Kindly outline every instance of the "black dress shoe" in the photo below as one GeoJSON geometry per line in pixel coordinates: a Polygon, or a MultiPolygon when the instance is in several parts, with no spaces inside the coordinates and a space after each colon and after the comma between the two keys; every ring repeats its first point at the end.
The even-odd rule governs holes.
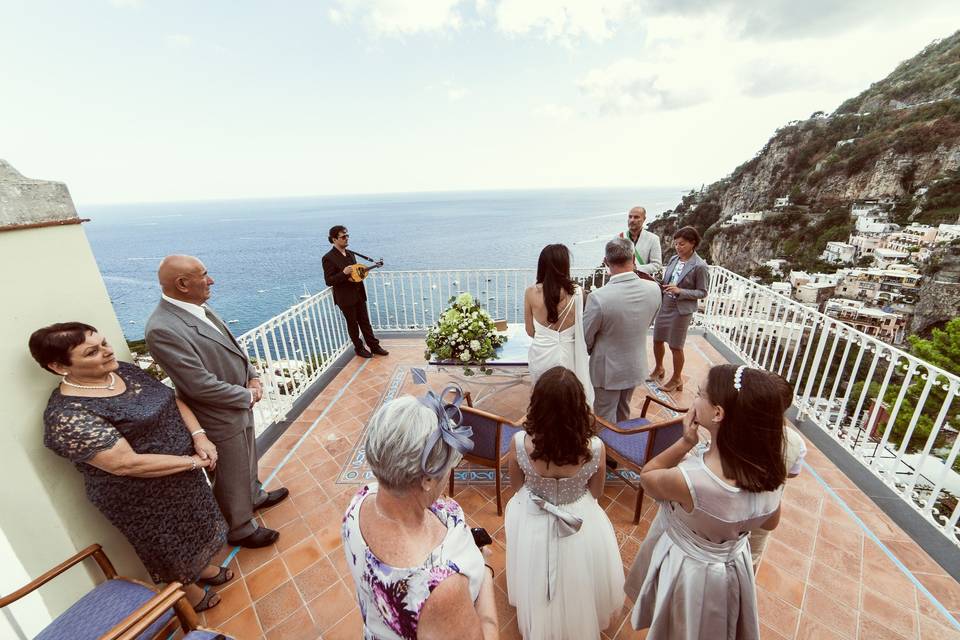
{"type": "Polygon", "coordinates": [[[355,354],[360,357],[365,358],[372,358],[372,353],[366,349],[362,347],[356,347],[355,350],[355,354]]]}
{"type": "Polygon", "coordinates": [[[289,490],[283,486],[282,488],[267,492],[267,499],[263,502],[255,507],[256,510],[260,510],[267,509],[281,502],[289,496],[289,490]]]}
{"type": "Polygon", "coordinates": [[[259,548],[268,546],[274,543],[279,538],[279,532],[275,530],[264,527],[258,527],[253,533],[243,538],[235,540],[228,540],[229,544],[236,545],[248,548],[259,548]]]}
{"type": "Polygon", "coordinates": [[[378,346],[372,348],[371,351],[373,354],[381,356],[385,356],[389,355],[389,352],[378,345],[378,346]]]}

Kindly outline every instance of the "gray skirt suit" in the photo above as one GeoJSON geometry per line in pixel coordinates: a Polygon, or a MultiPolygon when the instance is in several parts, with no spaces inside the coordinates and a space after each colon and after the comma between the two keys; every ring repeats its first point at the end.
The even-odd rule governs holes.
{"type": "Polygon", "coordinates": [[[654,342],[666,342],[672,350],[680,350],[684,346],[688,328],[697,309],[697,301],[706,297],[709,284],[709,269],[707,263],[694,252],[684,265],[679,274],[675,274],[680,259],[676,254],[668,261],[664,274],[663,285],[676,284],[681,290],[680,294],[675,296],[664,292],[661,307],[655,321],[653,336],[654,342]]]}

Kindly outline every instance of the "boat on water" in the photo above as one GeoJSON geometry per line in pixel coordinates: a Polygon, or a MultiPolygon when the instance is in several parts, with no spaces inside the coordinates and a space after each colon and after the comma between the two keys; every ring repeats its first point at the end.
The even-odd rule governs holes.
{"type": "Polygon", "coordinates": [[[239,320],[237,319],[232,319],[227,321],[227,324],[235,324],[239,322],[239,320]]]}
{"type": "Polygon", "coordinates": [[[257,293],[262,293],[266,292],[266,289],[259,289],[258,288],[257,293]]]}
{"type": "Polygon", "coordinates": [[[302,300],[305,300],[310,298],[311,296],[305,284],[304,287],[304,293],[298,297],[302,300]]]}

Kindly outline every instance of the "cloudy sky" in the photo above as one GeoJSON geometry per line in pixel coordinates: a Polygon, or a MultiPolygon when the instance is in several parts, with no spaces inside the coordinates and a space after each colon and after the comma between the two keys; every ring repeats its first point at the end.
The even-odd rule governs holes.
{"type": "Polygon", "coordinates": [[[778,125],[838,106],[931,42],[960,28],[960,1],[925,0],[921,5],[894,0],[485,0],[131,0],[0,0],[0,155],[27,176],[66,181],[79,204],[332,194],[482,189],[627,186],[693,186],[722,177],[761,148],[778,125]]]}

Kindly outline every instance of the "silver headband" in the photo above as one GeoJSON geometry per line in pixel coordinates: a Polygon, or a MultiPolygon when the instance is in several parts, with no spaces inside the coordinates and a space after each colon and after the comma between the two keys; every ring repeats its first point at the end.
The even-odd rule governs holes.
{"type": "Polygon", "coordinates": [[[733,384],[734,388],[738,393],[742,387],[742,377],[744,370],[748,368],[744,365],[740,365],[736,370],[734,375],[733,384]]]}

